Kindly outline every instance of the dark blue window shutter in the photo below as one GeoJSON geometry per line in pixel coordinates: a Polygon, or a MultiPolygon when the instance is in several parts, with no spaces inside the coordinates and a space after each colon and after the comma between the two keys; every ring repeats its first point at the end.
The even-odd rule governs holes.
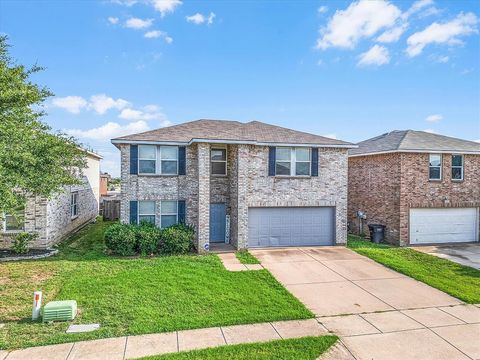
{"type": "Polygon", "coordinates": [[[130,174],[138,174],[138,145],[130,145],[130,174]]]}
{"type": "Polygon", "coordinates": [[[179,200],[178,203],[177,211],[178,213],[178,223],[185,224],[185,209],[186,205],[185,200],[179,200]]]}
{"type": "Polygon", "coordinates": [[[311,176],[318,176],[318,148],[312,148],[311,151],[312,155],[311,168],[311,176]]]}
{"type": "Polygon", "coordinates": [[[178,175],[186,175],[186,147],[182,146],[178,148],[178,175]]]}
{"type": "Polygon", "coordinates": [[[136,201],[130,201],[130,224],[137,224],[137,222],[138,216],[137,218],[138,212],[138,202],[136,201]]]}
{"type": "Polygon", "coordinates": [[[268,170],[268,175],[271,176],[275,176],[276,172],[275,170],[276,156],[276,147],[269,147],[269,151],[268,170]]]}

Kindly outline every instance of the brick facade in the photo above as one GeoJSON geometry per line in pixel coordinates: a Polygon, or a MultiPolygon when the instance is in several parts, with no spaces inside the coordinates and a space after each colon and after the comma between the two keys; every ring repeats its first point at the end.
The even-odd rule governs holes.
{"type": "Polygon", "coordinates": [[[334,206],[336,210],[336,244],[346,243],[347,225],[347,149],[319,148],[319,176],[303,178],[284,178],[268,176],[268,147],[249,145],[217,145],[201,143],[187,146],[186,175],[176,176],[142,175],[129,175],[130,163],[129,145],[120,144],[122,164],[121,169],[122,187],[121,222],[129,222],[129,200],[154,200],[158,202],[156,213],[157,223],[160,216],[159,204],[161,200],[186,200],[186,221],[197,228],[197,249],[202,251],[209,239],[209,203],[221,202],[226,204],[227,213],[230,217],[230,243],[237,248],[246,248],[248,243],[248,207],[259,206],[334,206]],[[210,176],[210,147],[227,147],[227,176],[210,176]]]}
{"type": "Polygon", "coordinates": [[[442,181],[429,181],[429,153],[392,153],[375,155],[350,157],[348,162],[349,182],[348,201],[348,218],[351,231],[358,234],[358,220],[355,215],[357,210],[363,211],[367,214],[366,224],[373,223],[380,223],[386,225],[386,238],[389,243],[403,246],[409,244],[409,214],[411,208],[480,207],[480,155],[464,155],[464,181],[451,180],[451,154],[442,154],[442,181]]]}

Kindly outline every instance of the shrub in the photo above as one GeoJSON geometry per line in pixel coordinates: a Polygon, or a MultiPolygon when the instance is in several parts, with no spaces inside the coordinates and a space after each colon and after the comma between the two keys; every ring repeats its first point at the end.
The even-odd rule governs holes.
{"type": "Polygon", "coordinates": [[[162,230],[160,245],[160,252],[163,254],[184,254],[188,253],[192,250],[193,246],[194,234],[194,229],[192,226],[181,224],[176,224],[162,230]]]}
{"type": "Polygon", "coordinates": [[[126,256],[136,255],[137,244],[136,227],[132,225],[126,224],[122,224],[118,223],[112,225],[106,230],[104,235],[106,247],[114,253],[119,255],[126,256]]]}
{"type": "Polygon", "coordinates": [[[14,238],[12,246],[13,253],[14,252],[18,254],[23,254],[28,253],[29,249],[29,244],[35,240],[38,236],[38,234],[36,233],[32,233],[22,232],[18,234],[14,238]]]}
{"type": "Polygon", "coordinates": [[[158,252],[159,245],[162,231],[157,227],[153,224],[146,222],[135,227],[136,232],[137,248],[138,252],[143,256],[153,254],[158,252]]]}

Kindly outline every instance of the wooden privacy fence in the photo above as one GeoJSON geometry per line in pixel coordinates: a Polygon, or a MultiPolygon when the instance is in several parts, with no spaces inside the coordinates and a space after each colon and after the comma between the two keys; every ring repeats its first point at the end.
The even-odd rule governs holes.
{"type": "Polygon", "coordinates": [[[119,220],[120,214],[120,200],[110,199],[103,199],[102,206],[103,204],[101,211],[102,211],[103,219],[106,220],[113,220],[111,221],[119,220]]]}

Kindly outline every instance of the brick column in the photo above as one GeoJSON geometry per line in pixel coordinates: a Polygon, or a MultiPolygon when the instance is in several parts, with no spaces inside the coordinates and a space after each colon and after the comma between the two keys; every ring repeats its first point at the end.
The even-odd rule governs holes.
{"type": "Polygon", "coordinates": [[[198,155],[198,204],[197,245],[197,249],[199,253],[205,252],[205,245],[209,244],[209,225],[210,203],[210,145],[206,143],[199,143],[197,147],[198,155]]]}
{"type": "Polygon", "coordinates": [[[247,182],[249,177],[248,170],[249,172],[248,160],[248,145],[238,145],[237,173],[238,179],[237,178],[238,186],[238,201],[237,205],[238,209],[237,220],[237,248],[240,249],[247,248],[248,244],[248,213],[247,198],[248,184],[247,182]]]}

